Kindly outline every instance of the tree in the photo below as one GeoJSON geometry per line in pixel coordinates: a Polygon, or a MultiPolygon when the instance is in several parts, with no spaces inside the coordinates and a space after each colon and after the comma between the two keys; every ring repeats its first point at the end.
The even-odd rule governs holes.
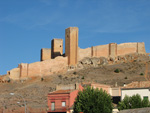
{"type": "Polygon", "coordinates": [[[130,97],[126,95],[124,99],[120,102],[119,101],[118,108],[119,110],[128,109],[141,108],[145,107],[149,107],[150,105],[150,103],[148,99],[144,99],[142,100],[140,95],[139,94],[135,94],[137,95],[134,95],[130,97]]]}
{"type": "Polygon", "coordinates": [[[74,113],[80,113],[78,112],[89,113],[112,113],[112,109],[113,107],[112,103],[111,96],[101,89],[101,90],[88,87],[86,88],[82,91],[79,91],[79,92],[74,104],[74,113]]]}
{"type": "Polygon", "coordinates": [[[143,107],[150,107],[150,103],[148,99],[143,99],[142,104],[143,107]]]}
{"type": "Polygon", "coordinates": [[[119,110],[127,109],[131,109],[130,102],[130,97],[126,95],[124,99],[122,100],[124,101],[119,102],[118,107],[119,110]]]}

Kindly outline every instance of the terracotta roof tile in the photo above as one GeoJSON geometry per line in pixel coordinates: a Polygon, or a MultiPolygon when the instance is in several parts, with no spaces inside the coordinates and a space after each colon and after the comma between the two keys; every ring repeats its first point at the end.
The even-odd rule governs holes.
{"type": "Polygon", "coordinates": [[[138,82],[133,82],[129,84],[128,84],[121,89],[132,88],[150,88],[150,81],[136,81],[138,82]]]}

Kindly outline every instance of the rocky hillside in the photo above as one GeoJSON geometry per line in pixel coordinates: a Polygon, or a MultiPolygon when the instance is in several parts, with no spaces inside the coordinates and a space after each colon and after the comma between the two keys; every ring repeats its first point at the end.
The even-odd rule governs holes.
{"type": "Polygon", "coordinates": [[[43,112],[47,110],[47,94],[52,91],[54,91],[57,84],[72,84],[77,82],[81,83],[82,82],[94,82],[112,85],[113,87],[117,82],[118,86],[123,86],[124,83],[129,83],[133,81],[144,81],[148,79],[149,79],[150,73],[150,62],[150,58],[148,55],[132,54],[133,55],[119,56],[115,59],[111,58],[108,59],[104,58],[86,58],[80,61],[78,64],[77,68],[74,69],[70,68],[66,74],[58,74],[47,76],[43,78],[37,77],[39,78],[31,78],[27,80],[13,81],[6,78],[4,78],[10,82],[8,83],[0,83],[0,108],[4,108],[7,113],[9,108],[9,113],[14,112],[12,113],[19,112],[18,109],[22,110],[24,109],[19,109],[24,107],[22,100],[22,99],[16,96],[11,96],[10,93],[15,92],[13,93],[20,94],[24,97],[27,102],[27,105],[28,111],[34,111],[34,109],[41,109],[41,113],[43,110],[43,112]],[[21,103],[16,103],[19,102],[21,103]]]}

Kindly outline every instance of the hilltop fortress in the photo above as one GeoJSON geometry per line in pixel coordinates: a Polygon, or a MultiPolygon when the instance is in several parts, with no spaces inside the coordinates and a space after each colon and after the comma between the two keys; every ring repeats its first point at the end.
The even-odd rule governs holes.
{"type": "Polygon", "coordinates": [[[142,43],[125,43],[121,44],[111,43],[106,45],[92,46],[91,48],[81,49],[78,46],[78,31],[79,31],[77,27],[70,27],[65,30],[65,54],[63,54],[63,39],[53,39],[51,42],[51,49],[47,48],[42,48],[41,51],[41,61],[29,64],[25,63],[22,63],[18,65],[18,67],[11,70],[7,72],[7,74],[11,79],[15,80],[22,79],[30,77],[38,76],[42,76],[41,77],[50,75],[58,73],[64,73],[72,66],[76,67],[79,61],[86,57],[92,58],[93,57],[104,57],[108,59],[116,59],[118,55],[119,56],[123,56],[127,54],[135,53],[142,54],[147,54],[145,50],[145,45],[142,41],[142,43]]]}

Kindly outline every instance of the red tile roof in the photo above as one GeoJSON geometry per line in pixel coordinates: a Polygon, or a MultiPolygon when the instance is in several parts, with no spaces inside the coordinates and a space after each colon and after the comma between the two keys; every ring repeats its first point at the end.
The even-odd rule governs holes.
{"type": "Polygon", "coordinates": [[[75,90],[69,90],[71,89],[67,90],[59,90],[49,93],[50,94],[62,94],[60,93],[64,94],[65,92],[65,94],[70,93],[75,90]]]}
{"type": "Polygon", "coordinates": [[[133,82],[129,84],[128,84],[121,89],[123,89],[136,88],[150,88],[150,81],[139,81],[137,82],[133,82]]]}

